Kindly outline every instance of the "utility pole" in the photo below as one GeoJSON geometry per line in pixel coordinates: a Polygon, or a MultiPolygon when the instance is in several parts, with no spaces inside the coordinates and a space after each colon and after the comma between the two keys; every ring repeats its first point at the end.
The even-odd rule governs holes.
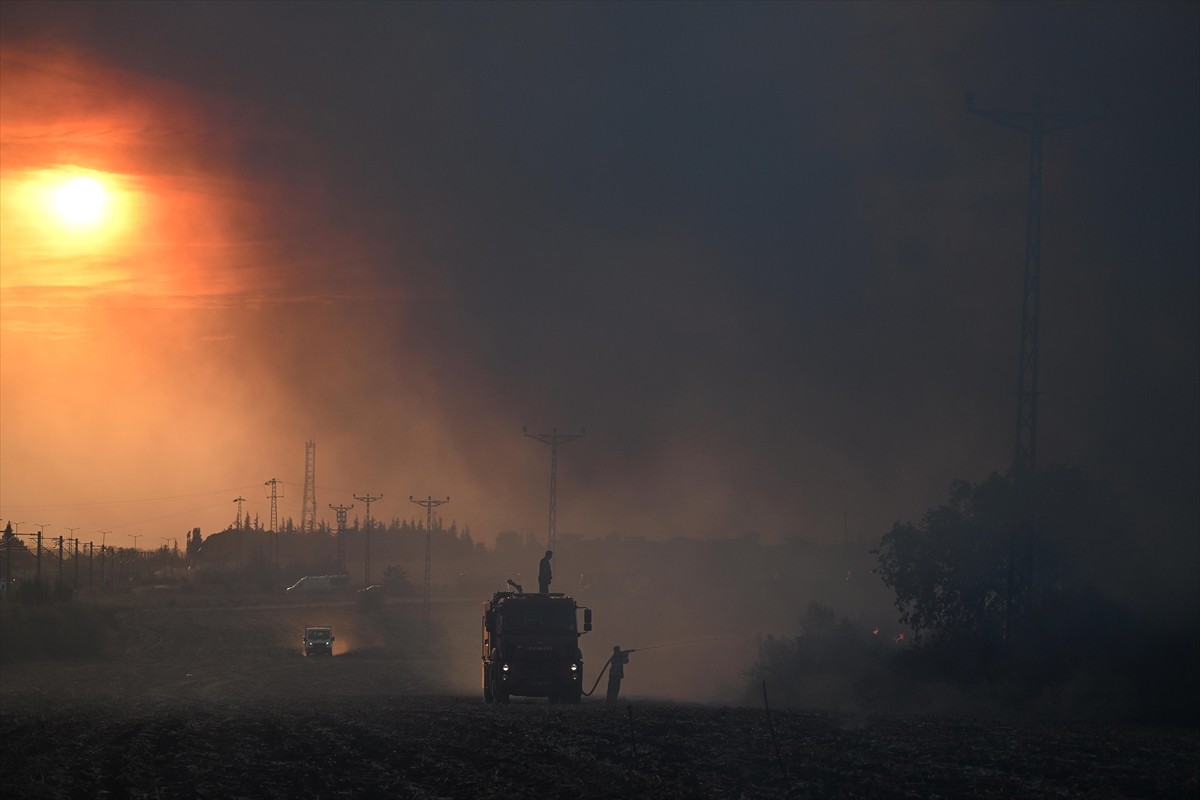
{"type": "Polygon", "coordinates": [[[33,523],[38,528],[37,541],[36,576],[36,583],[40,594],[42,568],[42,549],[43,537],[45,528],[50,527],[50,524],[33,523]]]}
{"type": "Polygon", "coordinates": [[[137,546],[138,541],[143,535],[130,535],[134,542],[132,551],[127,554],[128,557],[121,559],[129,563],[126,572],[126,580],[136,579],[139,575],[140,571],[137,546]]]}
{"type": "Polygon", "coordinates": [[[245,499],[244,497],[240,496],[233,500],[237,505],[236,529],[240,531],[242,528],[243,521],[242,512],[242,505],[245,499]]]}
{"type": "Polygon", "coordinates": [[[75,536],[75,531],[79,529],[79,526],[75,527],[65,526],[72,536],[67,540],[69,541],[74,540],[74,554],[73,558],[74,570],[74,578],[73,578],[75,587],[78,587],[78,540],[75,536]]]}
{"type": "Polygon", "coordinates": [[[364,587],[371,585],[371,563],[370,540],[372,524],[372,520],[370,508],[371,503],[382,498],[382,494],[376,495],[368,494],[363,496],[351,495],[356,499],[366,504],[366,524],[365,547],[364,572],[364,587]]]}
{"type": "Polygon", "coordinates": [[[305,474],[304,492],[302,501],[301,526],[304,531],[311,532],[314,528],[316,523],[315,474],[315,441],[306,441],[305,474]]]}
{"type": "Polygon", "coordinates": [[[280,481],[275,477],[264,483],[264,486],[268,485],[271,487],[270,492],[270,525],[269,540],[273,545],[273,560],[276,571],[278,571],[279,563],[279,548],[277,526],[278,522],[277,509],[278,493],[277,488],[280,481]]]}
{"type": "Polygon", "coordinates": [[[1036,533],[1031,504],[1036,469],[1038,378],[1042,217],[1043,140],[1046,134],[1075,128],[1099,119],[1099,115],[1046,112],[1039,97],[1035,98],[1031,112],[979,108],[974,105],[974,92],[966,94],[966,110],[972,114],[1028,135],[1030,139],[1026,237],[1024,264],[1021,336],[1018,371],[1016,440],[1013,476],[1016,498],[1014,520],[1009,537],[1005,618],[1005,639],[1012,640],[1014,615],[1031,618],[1035,597],[1033,579],[1034,551],[1036,533]]]}
{"type": "Polygon", "coordinates": [[[423,624],[426,643],[429,639],[430,629],[430,598],[431,576],[431,547],[432,509],[450,502],[449,495],[443,500],[433,500],[431,496],[424,500],[418,500],[410,496],[410,502],[426,507],[427,513],[425,559],[424,566],[423,615],[423,624]]]}
{"type": "Polygon", "coordinates": [[[336,538],[337,546],[337,565],[339,570],[344,573],[345,569],[344,535],[345,535],[347,512],[355,506],[335,505],[329,504],[329,507],[335,511],[337,520],[337,534],[336,538]]]}
{"type": "Polygon", "coordinates": [[[17,538],[14,533],[11,521],[6,525],[3,535],[3,539],[5,547],[4,592],[4,597],[7,599],[12,588],[11,570],[12,558],[12,547],[13,541],[17,538]]]}
{"type": "Polygon", "coordinates": [[[112,530],[102,530],[97,532],[102,533],[102,543],[100,561],[100,567],[101,587],[103,588],[105,584],[106,575],[105,571],[106,567],[106,535],[112,530]]]}
{"type": "Polygon", "coordinates": [[[58,538],[58,582],[61,586],[63,578],[64,541],[64,537],[60,535],[58,538]]]}
{"type": "Polygon", "coordinates": [[[548,534],[547,543],[547,549],[552,551],[556,550],[556,510],[557,458],[558,446],[586,436],[586,428],[577,434],[559,434],[556,428],[552,428],[550,434],[531,434],[523,427],[524,435],[550,445],[551,449],[551,461],[548,534]]]}

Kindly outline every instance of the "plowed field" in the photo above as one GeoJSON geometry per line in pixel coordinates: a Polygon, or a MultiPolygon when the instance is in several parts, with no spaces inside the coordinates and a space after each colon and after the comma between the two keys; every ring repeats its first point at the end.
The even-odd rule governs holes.
{"type": "Polygon", "coordinates": [[[420,622],[416,607],[390,606],[372,610],[332,604],[311,607],[175,608],[125,610],[118,616],[107,658],[74,662],[24,662],[5,666],[0,677],[0,787],[6,797],[395,798],[934,798],[1086,797],[1195,798],[1200,790],[1200,733],[1194,730],[1077,724],[1041,725],[924,718],[869,717],[662,702],[641,698],[613,706],[588,698],[578,707],[515,699],[511,706],[486,706],[470,685],[478,668],[474,651],[418,647],[420,622]],[[307,659],[299,654],[304,624],[332,624],[338,638],[335,658],[307,659]]]}

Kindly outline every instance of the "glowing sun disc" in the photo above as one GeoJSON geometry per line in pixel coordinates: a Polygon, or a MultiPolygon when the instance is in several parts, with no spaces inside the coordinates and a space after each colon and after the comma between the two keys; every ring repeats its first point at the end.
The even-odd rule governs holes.
{"type": "Polygon", "coordinates": [[[54,194],[53,207],[56,213],[66,222],[76,225],[87,225],[97,223],[103,215],[107,201],[107,193],[99,182],[89,177],[78,177],[69,181],[54,194]]]}

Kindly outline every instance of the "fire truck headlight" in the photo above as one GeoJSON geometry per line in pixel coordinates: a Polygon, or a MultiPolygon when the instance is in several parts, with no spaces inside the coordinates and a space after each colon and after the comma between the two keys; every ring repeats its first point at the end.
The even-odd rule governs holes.
{"type": "Polygon", "coordinates": [[[574,663],[570,664],[570,669],[573,673],[574,672],[578,670],[578,664],[574,663]]]}
{"type": "Polygon", "coordinates": [[[501,668],[503,672],[508,672],[509,670],[509,665],[505,663],[506,664],[503,664],[501,668]]]}

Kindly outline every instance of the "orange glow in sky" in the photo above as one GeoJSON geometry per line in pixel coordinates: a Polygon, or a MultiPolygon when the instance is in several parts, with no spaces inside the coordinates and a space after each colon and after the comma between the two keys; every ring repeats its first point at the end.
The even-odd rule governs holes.
{"type": "MultiPolygon", "coordinates": [[[[0,516],[38,509],[40,522],[112,529],[109,545],[140,531],[139,522],[177,533],[197,524],[194,512],[159,519],[167,510],[144,504],[108,510],[104,502],[183,495],[243,482],[215,450],[245,434],[244,401],[226,382],[237,332],[230,329],[233,311],[248,296],[269,292],[270,243],[259,227],[265,191],[208,158],[196,142],[220,142],[197,109],[212,101],[180,87],[122,73],[69,54],[0,50],[0,89],[4,99],[0,127],[0,447],[0,516]],[[67,507],[57,511],[45,505],[56,498],[67,507]]],[[[242,348],[242,364],[254,357],[242,348]]]]}
{"type": "MultiPolygon", "coordinates": [[[[230,520],[230,498],[245,493],[248,513],[262,513],[250,491],[295,459],[295,447],[314,435],[323,439],[324,464],[333,465],[342,421],[321,438],[312,409],[295,403],[296,387],[312,387],[311,374],[336,375],[341,352],[361,349],[361,341],[339,331],[340,320],[356,317],[329,312],[329,287],[320,283],[324,261],[343,265],[328,278],[340,297],[353,297],[354,240],[322,223],[320,202],[289,169],[259,170],[257,153],[268,152],[286,164],[287,135],[264,130],[251,107],[178,84],[96,63],[79,53],[0,49],[0,418],[0,518],[81,527],[83,541],[98,537],[89,530],[111,530],[107,544],[132,545],[134,536],[179,535],[197,525],[210,533],[230,520]],[[284,358],[317,319],[324,320],[320,348],[311,351],[330,363],[297,369],[284,358]]],[[[327,385],[350,385],[353,372],[327,385]]]]}

